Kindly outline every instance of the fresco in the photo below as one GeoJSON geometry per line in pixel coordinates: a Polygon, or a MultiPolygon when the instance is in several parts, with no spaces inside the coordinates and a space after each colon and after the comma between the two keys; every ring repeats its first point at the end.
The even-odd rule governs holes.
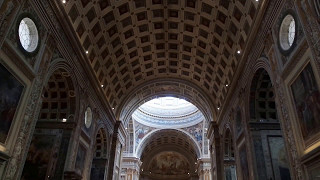
{"type": "Polygon", "coordinates": [[[137,122],[135,122],[135,149],[137,148],[137,147],[140,143],[143,138],[149,133],[156,128],[149,127],[141,124],[137,122]]]}
{"type": "Polygon", "coordinates": [[[1,63],[0,66],[0,143],[5,143],[12,123],[13,122],[15,113],[18,106],[19,101],[23,91],[23,85],[5,68],[1,63]]]}
{"type": "Polygon", "coordinates": [[[203,131],[203,123],[200,123],[196,125],[190,127],[184,128],[183,129],[188,132],[195,138],[198,143],[200,147],[202,147],[202,143],[203,135],[202,137],[203,131]]]}
{"type": "Polygon", "coordinates": [[[162,152],[158,154],[152,159],[149,169],[150,171],[155,174],[166,175],[186,175],[189,171],[190,173],[190,165],[186,159],[186,158],[179,154],[175,152],[162,152]]]}
{"type": "Polygon", "coordinates": [[[306,138],[315,134],[320,131],[320,95],[319,91],[312,68],[310,64],[308,64],[295,81],[291,87],[293,94],[294,99],[297,113],[303,137],[306,138]]]}
{"type": "Polygon", "coordinates": [[[23,180],[41,180],[46,179],[48,173],[48,169],[52,169],[50,167],[50,163],[52,163],[53,145],[54,147],[55,140],[55,136],[51,135],[46,135],[40,134],[42,135],[34,135],[30,145],[29,151],[27,157],[23,171],[21,178],[23,180]]]}

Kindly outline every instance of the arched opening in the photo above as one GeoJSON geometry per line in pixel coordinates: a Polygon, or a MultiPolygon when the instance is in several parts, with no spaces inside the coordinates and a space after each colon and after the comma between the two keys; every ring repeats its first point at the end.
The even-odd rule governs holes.
{"type": "Polygon", "coordinates": [[[76,102],[74,87],[69,73],[62,69],[58,69],[52,74],[42,92],[42,104],[33,136],[25,163],[21,179],[25,180],[62,179],[64,171],[65,161],[67,157],[69,143],[72,131],[75,125],[74,117],[75,111],[75,100],[76,102]]]}
{"type": "Polygon", "coordinates": [[[237,179],[236,170],[235,154],[234,150],[232,134],[228,128],[225,133],[224,144],[224,170],[225,180],[235,180],[237,179]]]}
{"type": "Polygon", "coordinates": [[[142,162],[142,165],[140,169],[140,179],[143,180],[173,179],[177,180],[198,179],[197,168],[197,161],[199,157],[197,149],[194,140],[186,134],[180,131],[171,129],[164,129],[158,131],[154,133],[146,140],[141,148],[141,154],[140,158],[142,162]]]}
{"type": "Polygon", "coordinates": [[[188,179],[198,179],[204,177],[210,178],[210,157],[208,144],[208,140],[206,136],[208,128],[206,119],[201,110],[196,106],[182,97],[176,96],[160,95],[142,100],[140,104],[132,113],[126,127],[128,133],[127,140],[127,145],[122,162],[122,172],[121,177],[125,179],[133,177],[136,179],[169,179],[181,180],[188,179]],[[170,160],[173,159],[177,159],[176,163],[170,160]],[[171,164],[171,166],[166,165],[171,164]]]}
{"type": "Polygon", "coordinates": [[[282,180],[286,180],[291,179],[284,140],[282,136],[281,128],[277,114],[275,99],[274,89],[272,83],[268,74],[264,69],[259,69],[253,77],[253,81],[251,86],[250,97],[250,120],[249,124],[250,132],[252,137],[253,145],[252,143],[253,148],[256,170],[259,179],[267,179],[273,180],[277,179],[282,180]]]}
{"type": "Polygon", "coordinates": [[[202,91],[195,85],[189,82],[184,81],[179,79],[160,79],[158,80],[154,80],[146,83],[138,87],[130,93],[130,95],[124,99],[127,101],[122,102],[120,107],[116,114],[125,125],[127,126],[135,110],[145,103],[153,99],[164,97],[173,97],[186,100],[191,103],[199,109],[202,113],[204,117],[208,122],[213,120],[215,118],[215,106],[212,102],[210,96],[206,96],[208,95],[202,91]]]}
{"type": "Polygon", "coordinates": [[[92,180],[103,179],[105,178],[107,162],[108,162],[107,156],[108,154],[108,143],[106,134],[104,129],[102,127],[98,132],[96,136],[95,148],[93,161],[92,162],[90,178],[92,180]]]}

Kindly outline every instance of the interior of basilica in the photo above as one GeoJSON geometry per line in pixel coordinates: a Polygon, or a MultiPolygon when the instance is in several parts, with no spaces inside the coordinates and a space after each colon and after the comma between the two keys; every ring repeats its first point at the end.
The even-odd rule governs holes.
{"type": "Polygon", "coordinates": [[[320,180],[320,0],[0,0],[0,180],[292,180],[320,180]]]}

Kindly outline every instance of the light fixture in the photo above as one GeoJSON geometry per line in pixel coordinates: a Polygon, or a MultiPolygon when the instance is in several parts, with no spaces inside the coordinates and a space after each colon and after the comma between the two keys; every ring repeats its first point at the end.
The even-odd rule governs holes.
{"type": "Polygon", "coordinates": [[[84,53],[88,54],[90,52],[88,50],[84,53]]]}
{"type": "Polygon", "coordinates": [[[230,85],[226,84],[225,86],[228,87],[230,85]]]}
{"type": "Polygon", "coordinates": [[[240,54],[242,52],[239,50],[238,49],[237,54],[240,54]]]}
{"type": "Polygon", "coordinates": [[[62,122],[66,122],[67,120],[68,119],[64,118],[63,117],[62,122]]]}
{"type": "Polygon", "coordinates": [[[67,0],[62,0],[62,4],[63,2],[65,5],[66,1],[67,0]]]}
{"type": "Polygon", "coordinates": [[[102,83],[101,85],[102,89],[104,86],[102,83]]]}
{"type": "Polygon", "coordinates": [[[112,110],[116,109],[114,108],[113,106],[112,110]]]}
{"type": "Polygon", "coordinates": [[[220,107],[216,108],[219,110],[220,110],[220,107]]]}

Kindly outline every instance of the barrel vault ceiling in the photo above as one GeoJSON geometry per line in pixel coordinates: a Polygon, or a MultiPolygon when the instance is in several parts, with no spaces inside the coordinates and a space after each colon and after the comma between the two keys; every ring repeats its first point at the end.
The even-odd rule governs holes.
{"type": "Polygon", "coordinates": [[[189,81],[201,88],[211,99],[215,105],[220,106],[226,96],[228,89],[227,84],[231,83],[241,56],[237,51],[244,48],[254,22],[259,7],[259,1],[253,0],[68,0],[62,5],[84,50],[88,51],[87,56],[99,82],[104,85],[103,90],[107,99],[112,107],[116,108],[134,88],[150,80],[165,78],[175,78],[189,81]]]}

